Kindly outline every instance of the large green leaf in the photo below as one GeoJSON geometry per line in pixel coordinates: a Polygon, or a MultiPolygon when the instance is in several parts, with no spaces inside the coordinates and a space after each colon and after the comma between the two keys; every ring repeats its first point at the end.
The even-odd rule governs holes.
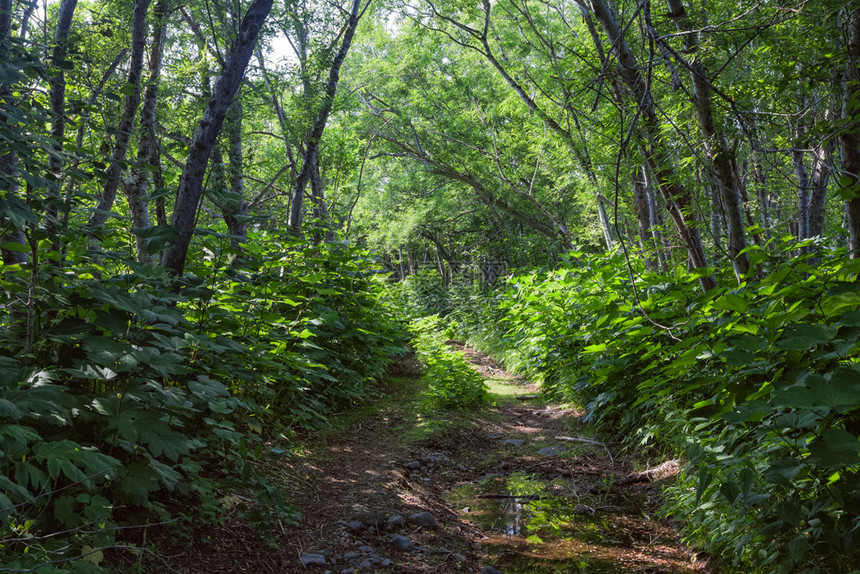
{"type": "Polygon", "coordinates": [[[782,349],[792,351],[807,351],[815,346],[830,342],[834,339],[837,333],[837,328],[822,324],[807,323],[795,325],[786,330],[786,334],[777,341],[776,346],[782,349]]]}
{"type": "Polygon", "coordinates": [[[806,459],[808,463],[818,466],[830,468],[836,468],[860,466],[860,440],[852,434],[842,429],[829,429],[809,445],[810,456],[806,459]]]}

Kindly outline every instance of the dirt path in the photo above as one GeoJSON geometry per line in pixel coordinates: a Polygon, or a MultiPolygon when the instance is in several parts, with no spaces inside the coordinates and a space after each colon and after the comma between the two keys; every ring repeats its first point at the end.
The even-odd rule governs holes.
{"type": "Polygon", "coordinates": [[[301,522],[293,526],[278,522],[268,537],[261,536],[237,517],[212,534],[207,544],[195,543],[167,561],[179,572],[325,573],[424,573],[495,572],[489,566],[507,574],[574,572],[708,572],[707,567],[679,543],[679,537],[669,524],[649,519],[658,508],[659,477],[635,474],[630,462],[613,454],[613,446],[587,436],[576,412],[536,400],[516,400],[518,395],[533,395],[537,389],[504,372],[486,356],[464,348],[472,363],[489,381],[491,405],[480,412],[424,418],[415,408],[420,387],[417,364],[401,363],[389,396],[366,411],[350,415],[338,430],[308,437],[307,448],[278,462],[277,470],[293,488],[293,502],[302,512],[301,522]]]}

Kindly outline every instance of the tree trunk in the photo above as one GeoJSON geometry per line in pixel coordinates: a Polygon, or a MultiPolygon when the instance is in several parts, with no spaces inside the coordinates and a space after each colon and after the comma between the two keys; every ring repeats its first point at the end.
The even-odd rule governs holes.
{"type": "MultiPolygon", "coordinates": [[[[688,190],[681,186],[666,154],[666,146],[660,131],[655,106],[650,92],[647,87],[638,64],[634,55],[626,43],[614,12],[604,0],[589,0],[590,9],[607,33],[618,62],[620,76],[628,88],[633,99],[640,107],[642,127],[645,137],[643,144],[646,154],[646,160],[658,187],[665,200],[677,232],[687,250],[690,262],[694,268],[707,267],[707,262],[699,233],[695,226],[688,221],[689,214],[693,212],[692,198],[688,190]]],[[[717,286],[712,276],[704,276],[699,279],[702,287],[705,291],[717,286]]],[[[587,0],[576,0],[581,4],[587,0]]]]}
{"type": "MultiPolygon", "coordinates": [[[[0,224],[5,231],[0,238],[0,242],[4,247],[0,250],[0,254],[4,265],[9,266],[29,263],[28,247],[29,243],[23,228],[17,226],[10,220],[0,220],[0,224]],[[14,250],[5,248],[12,245],[21,246],[14,250]]],[[[22,293],[6,290],[6,304],[9,314],[9,325],[10,331],[22,334],[29,342],[31,339],[30,320],[33,315],[31,297],[21,298],[22,293]]],[[[12,200],[21,201],[17,196],[19,186],[17,170],[18,156],[13,149],[0,157],[0,189],[5,191],[4,198],[8,204],[12,200]]],[[[0,0],[0,55],[4,55],[3,43],[11,33],[12,0],[0,0]]],[[[14,107],[11,97],[11,91],[8,85],[0,83],[0,104],[0,123],[6,124],[7,118],[3,111],[4,106],[14,107]]]]}
{"type": "MultiPolygon", "coordinates": [[[[743,252],[746,247],[745,227],[742,218],[742,207],[738,181],[734,176],[728,146],[724,136],[718,129],[714,118],[706,70],[700,58],[694,55],[689,67],[691,77],[693,102],[706,153],[713,166],[713,171],[722,202],[728,236],[728,250],[738,282],[749,271],[750,265],[747,255],[743,252]]],[[[670,18],[674,20],[679,31],[683,33],[685,52],[695,55],[698,51],[698,36],[693,31],[685,10],[682,0],[667,0],[670,18]]]]}
{"type": "Polygon", "coordinates": [[[653,255],[651,228],[651,221],[649,199],[647,193],[647,185],[642,176],[641,170],[633,170],[633,175],[634,195],[640,242],[647,270],[650,271],[656,271],[657,265],[653,255]]]}
{"type": "Polygon", "coordinates": [[[860,9],[855,9],[847,14],[845,25],[847,44],[846,64],[842,94],[842,118],[846,126],[839,135],[841,165],[843,176],[847,181],[849,189],[842,193],[849,198],[846,201],[846,211],[848,220],[849,240],[848,246],[852,258],[860,257],[860,9]]]}
{"type": "MultiPolygon", "coordinates": [[[[605,204],[607,199],[602,194],[598,192],[596,197],[599,221],[608,250],[610,250],[614,247],[614,243],[611,220],[608,216],[605,204]]],[[[591,183],[596,187],[597,183],[596,176],[591,183]]]]}
{"type": "Polygon", "coordinates": [[[646,184],[645,192],[648,202],[651,234],[655,251],[660,268],[663,273],[668,273],[668,259],[669,249],[661,230],[663,225],[663,221],[661,217],[654,191],[655,186],[651,175],[646,165],[642,165],[642,171],[643,179],[646,184]]]}
{"type": "Polygon", "coordinates": [[[351,45],[352,40],[361,15],[361,0],[353,0],[341,47],[334,58],[322,103],[306,146],[302,167],[291,192],[291,200],[289,224],[295,236],[301,235],[302,212],[304,192],[316,166],[319,144],[333,105],[337,86],[340,76],[340,69],[351,45]]]}
{"type": "Polygon", "coordinates": [[[21,19],[18,37],[23,40],[27,39],[29,25],[29,21],[38,4],[38,0],[32,0],[26,1],[21,19]]]}
{"type": "Polygon", "coordinates": [[[831,167],[833,147],[832,139],[825,142],[821,142],[813,148],[812,154],[813,158],[812,162],[811,193],[808,212],[809,212],[808,237],[819,237],[823,235],[826,195],[831,172],[831,167]]]}
{"type": "MultiPolygon", "coordinates": [[[[150,166],[160,169],[160,157],[156,133],[156,109],[164,48],[166,4],[163,0],[158,2],[154,11],[155,19],[148,65],[148,78],[143,100],[140,125],[141,132],[137,153],[137,164],[134,168],[132,180],[125,188],[132,216],[132,224],[134,228],[147,228],[151,226],[147,191],[150,173],[150,166]]],[[[142,263],[150,262],[150,255],[146,250],[144,237],[136,236],[137,260],[142,263]]]]}
{"type": "Polygon", "coordinates": [[[200,122],[198,129],[189,147],[189,153],[179,186],[172,223],[177,235],[174,243],[164,252],[162,265],[180,276],[183,272],[203,190],[203,182],[208,161],[228,108],[232,102],[242,80],[262,26],[272,7],[273,0],[254,0],[247,10],[235,42],[228,54],[222,71],[215,83],[212,96],[200,122]]]}
{"type": "Polygon", "coordinates": [[[230,235],[231,248],[238,251],[243,244],[247,243],[247,227],[244,219],[248,213],[248,206],[244,197],[242,129],[243,109],[241,100],[237,98],[227,111],[227,123],[225,127],[228,143],[228,170],[230,195],[222,205],[222,213],[230,235]]]}
{"type": "Polygon", "coordinates": [[[0,41],[4,40],[11,35],[12,3],[12,0],[0,0],[0,41]]]}
{"type": "MultiPolygon", "coordinates": [[[[128,54],[129,50],[124,47],[107,68],[101,79],[99,84],[92,91],[87,101],[88,106],[93,106],[110,78],[115,72],[117,68],[122,61],[128,54]]],[[[64,194],[63,218],[62,225],[64,234],[68,232],[68,226],[72,205],[76,192],[76,178],[69,178],[64,194]]],[[[80,116],[77,119],[78,128],[77,130],[75,150],[82,149],[86,128],[86,122],[84,117],[80,116]]],[[[80,159],[76,158],[72,163],[72,168],[75,169],[80,165],[80,159]]],[[[65,257],[65,246],[63,246],[63,257],[65,257]]]]}
{"type": "Polygon", "coordinates": [[[123,114],[117,130],[115,143],[102,194],[90,219],[90,240],[91,248],[97,248],[100,242],[94,236],[104,225],[112,209],[120,183],[121,175],[135,118],[140,101],[140,80],[142,72],[146,37],[146,14],[152,0],[135,0],[132,18],[132,38],[130,66],[126,84],[131,87],[131,93],[125,96],[123,114]]]}
{"type": "Polygon", "coordinates": [[[808,210],[810,191],[810,183],[809,176],[804,163],[804,151],[797,149],[792,149],[791,153],[793,166],[797,180],[797,214],[794,223],[796,227],[795,234],[798,240],[803,240],[809,237],[808,226],[808,210]]]}
{"type": "Polygon", "coordinates": [[[759,215],[762,229],[765,234],[769,233],[771,225],[771,202],[767,187],[767,178],[762,161],[763,152],[758,137],[758,130],[754,124],[747,130],[752,136],[752,142],[750,140],[752,161],[752,177],[755,187],[759,210],[759,215]]]}
{"type": "MultiPolygon", "coordinates": [[[[19,244],[23,250],[16,250],[2,249],[2,258],[4,265],[24,264],[30,261],[26,249],[28,243],[23,229],[18,228],[10,221],[0,221],[6,231],[0,239],[1,244],[19,244]]],[[[15,198],[19,187],[17,171],[18,159],[17,153],[13,149],[0,157],[0,189],[15,198]]],[[[11,33],[12,0],[0,0],[0,45],[11,33]]],[[[15,107],[11,99],[11,91],[8,85],[0,83],[0,102],[10,107],[15,107]]],[[[0,122],[5,124],[8,120],[0,107],[0,122]]]]}
{"type": "Polygon", "coordinates": [[[50,157],[50,168],[55,180],[48,188],[46,211],[46,229],[53,249],[58,255],[52,260],[56,264],[60,263],[59,253],[61,248],[58,233],[60,222],[58,217],[61,201],[61,187],[64,163],[62,157],[65,132],[65,104],[66,98],[65,63],[68,47],[68,38],[77,0],[62,0],[59,9],[57,25],[54,38],[54,48],[51,62],[56,70],[50,81],[49,96],[53,121],[51,132],[53,153],[50,157]]]}

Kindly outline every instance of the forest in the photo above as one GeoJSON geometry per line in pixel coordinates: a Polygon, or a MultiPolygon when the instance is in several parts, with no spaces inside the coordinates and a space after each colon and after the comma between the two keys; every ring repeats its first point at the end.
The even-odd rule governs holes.
{"type": "MultiPolygon", "coordinates": [[[[683,470],[664,497],[690,544],[714,556],[724,572],[848,573],[860,560],[860,5],[846,0],[310,0],[0,0],[0,572],[115,572],[110,556],[158,553],[138,534],[145,526],[161,524],[182,532],[224,520],[224,493],[245,492],[250,521],[292,520],[291,494],[266,476],[264,460],[300,434],[327,426],[345,408],[371,400],[392,359],[407,352],[416,322],[427,321],[540,384],[542,396],[582,406],[586,422],[622,435],[625,448],[683,460],[683,470]]],[[[431,392],[440,409],[472,409],[481,401],[480,380],[445,378],[431,392]]]]}

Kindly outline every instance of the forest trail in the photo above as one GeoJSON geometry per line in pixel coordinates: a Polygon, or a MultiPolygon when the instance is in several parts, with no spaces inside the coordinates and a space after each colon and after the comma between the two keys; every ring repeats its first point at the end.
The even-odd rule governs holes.
{"type": "Polygon", "coordinates": [[[612,444],[587,436],[578,412],[536,399],[520,400],[536,393],[537,388],[502,370],[487,356],[455,344],[489,383],[489,405],[477,413],[459,413],[444,419],[418,415],[419,365],[411,358],[394,365],[396,379],[383,399],[359,412],[345,415],[346,422],[334,430],[310,437],[300,454],[284,459],[276,470],[294,490],[292,503],[303,513],[298,525],[276,524],[266,541],[237,516],[213,534],[206,544],[195,543],[168,561],[179,572],[325,573],[468,573],[543,574],[569,572],[670,573],[711,571],[682,542],[670,523],[651,519],[659,505],[660,479],[671,480],[672,468],[663,477],[634,472],[631,461],[614,453],[612,444]]]}

